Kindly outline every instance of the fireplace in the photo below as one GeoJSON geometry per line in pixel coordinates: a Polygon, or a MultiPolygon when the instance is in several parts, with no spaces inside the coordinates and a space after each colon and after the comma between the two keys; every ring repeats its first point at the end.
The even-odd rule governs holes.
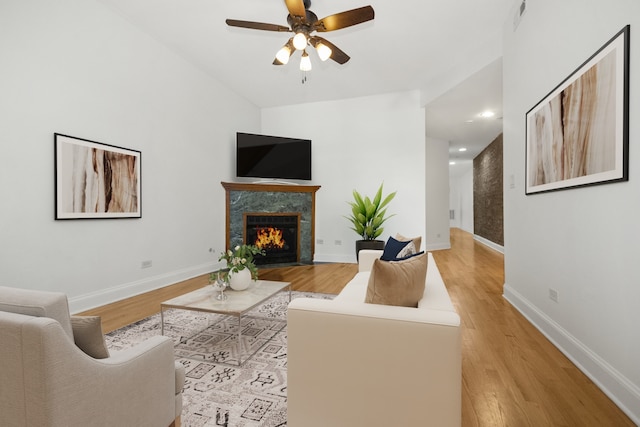
{"type": "Polygon", "coordinates": [[[300,259],[299,241],[300,239],[300,213],[264,213],[244,213],[244,242],[247,244],[253,244],[266,251],[266,256],[258,256],[254,258],[257,265],[291,263],[298,263],[300,259]]]}
{"type": "MultiPolygon", "coordinates": [[[[297,220],[298,230],[295,239],[296,258],[293,262],[304,264],[313,264],[315,241],[315,194],[321,186],[291,185],[264,183],[260,184],[222,182],[225,192],[226,228],[226,245],[227,249],[246,242],[246,232],[245,215],[265,216],[286,214],[300,216],[297,220]]],[[[289,250],[294,250],[291,244],[289,250]]]]}

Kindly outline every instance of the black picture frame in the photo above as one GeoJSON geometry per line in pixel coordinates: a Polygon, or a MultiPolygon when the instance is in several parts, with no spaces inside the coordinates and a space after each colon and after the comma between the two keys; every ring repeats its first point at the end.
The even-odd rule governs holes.
{"type": "Polygon", "coordinates": [[[525,195],[615,182],[628,181],[629,119],[629,49],[630,27],[628,24],[539,102],[526,113],[525,195]]]}
{"type": "Polygon", "coordinates": [[[55,220],[91,219],[142,218],[141,206],[141,151],[134,150],[58,133],[54,133],[55,215],[55,220]]]}

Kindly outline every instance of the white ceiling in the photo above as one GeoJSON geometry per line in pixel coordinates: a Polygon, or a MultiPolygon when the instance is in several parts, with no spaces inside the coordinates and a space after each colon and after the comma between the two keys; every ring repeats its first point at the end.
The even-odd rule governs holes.
{"type": "Polygon", "coordinates": [[[419,90],[426,110],[428,136],[450,141],[452,149],[464,145],[470,149],[464,154],[459,154],[460,160],[471,159],[501,132],[501,121],[464,123],[486,108],[492,108],[502,117],[501,66],[501,42],[503,26],[512,11],[513,0],[405,0],[401,3],[387,0],[313,0],[310,8],[319,18],[370,4],[375,12],[375,20],[322,35],[352,57],[344,66],[331,61],[321,62],[315,52],[309,51],[313,68],[307,75],[308,81],[302,85],[299,67],[299,53],[295,53],[287,66],[272,66],[276,51],[289,39],[291,34],[229,27],[225,23],[226,18],[286,25],[287,10],[283,0],[98,0],[189,61],[195,64],[259,107],[270,107],[349,98],[402,91],[419,90]]]}
{"type": "Polygon", "coordinates": [[[449,91],[426,105],[426,136],[449,141],[449,155],[450,163],[455,162],[450,167],[451,174],[455,176],[462,175],[471,168],[473,159],[502,132],[502,60],[498,59],[469,77],[449,91]],[[493,113],[494,117],[484,118],[479,115],[487,110],[493,113]],[[467,150],[462,153],[460,149],[467,150]]]}

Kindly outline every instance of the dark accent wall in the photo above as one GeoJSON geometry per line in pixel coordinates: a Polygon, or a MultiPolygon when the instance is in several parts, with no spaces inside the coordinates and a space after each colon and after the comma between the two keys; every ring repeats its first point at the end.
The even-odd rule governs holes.
{"type": "Polygon", "coordinates": [[[501,246],[504,246],[503,201],[503,135],[501,134],[474,159],[473,164],[474,235],[475,234],[501,246]]]}

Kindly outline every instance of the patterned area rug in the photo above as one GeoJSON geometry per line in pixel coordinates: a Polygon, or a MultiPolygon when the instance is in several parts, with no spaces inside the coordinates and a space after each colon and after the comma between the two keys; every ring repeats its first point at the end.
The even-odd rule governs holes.
{"type": "MultiPolygon", "coordinates": [[[[186,376],[183,398],[182,425],[186,427],[213,426],[236,427],[269,427],[286,426],[287,378],[286,374],[287,357],[286,311],[288,303],[288,292],[282,292],[252,310],[240,326],[242,331],[242,349],[239,348],[237,337],[238,318],[226,316],[173,309],[165,311],[165,335],[173,337],[176,359],[185,366],[186,376]],[[235,366],[239,353],[254,353],[241,367],[235,366]]],[[[161,334],[160,313],[107,334],[106,339],[108,347],[113,350],[120,350],[134,345],[152,336],[161,334]]],[[[332,299],[333,295],[293,291],[292,299],[302,297],[332,299]]]]}

